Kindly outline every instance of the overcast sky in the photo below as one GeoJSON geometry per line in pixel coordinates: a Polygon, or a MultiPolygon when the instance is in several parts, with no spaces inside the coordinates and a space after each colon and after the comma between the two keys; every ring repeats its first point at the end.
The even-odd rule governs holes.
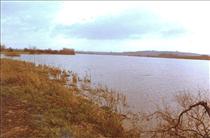
{"type": "Polygon", "coordinates": [[[191,52],[205,54],[210,54],[210,1],[127,1],[74,1],[34,2],[31,1],[27,2],[1,2],[1,43],[4,43],[6,46],[16,48],[22,48],[34,46],[45,49],[45,48],[60,49],[64,47],[69,48],[74,48],[75,50],[92,51],[131,51],[150,50],[173,51],[191,52]]]}

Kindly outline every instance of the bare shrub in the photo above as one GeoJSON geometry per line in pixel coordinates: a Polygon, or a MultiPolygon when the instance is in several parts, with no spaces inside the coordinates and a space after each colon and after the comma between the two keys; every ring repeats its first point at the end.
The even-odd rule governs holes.
{"type": "Polygon", "coordinates": [[[151,114],[144,115],[142,118],[147,121],[150,122],[155,122],[155,123],[153,127],[149,127],[149,129],[142,131],[142,133],[146,133],[152,137],[176,137],[187,138],[189,137],[194,138],[198,138],[200,137],[205,138],[209,138],[210,136],[210,99],[202,93],[200,93],[196,96],[192,96],[194,95],[187,93],[183,93],[185,94],[180,94],[176,96],[176,100],[178,104],[177,109],[175,109],[169,106],[165,106],[164,108],[158,110],[151,114]]]}

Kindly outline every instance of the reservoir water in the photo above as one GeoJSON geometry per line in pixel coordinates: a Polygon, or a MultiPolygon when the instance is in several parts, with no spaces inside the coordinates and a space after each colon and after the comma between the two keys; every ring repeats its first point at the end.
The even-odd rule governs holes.
{"type": "Polygon", "coordinates": [[[61,68],[62,69],[71,70],[76,73],[80,76],[84,76],[86,74],[91,75],[92,83],[96,85],[101,84],[126,95],[128,100],[129,105],[136,111],[144,111],[153,106],[157,104],[161,104],[164,102],[168,103],[173,102],[175,95],[179,93],[186,92],[196,94],[200,91],[205,92],[210,95],[210,80],[209,82],[210,74],[209,70],[210,68],[210,61],[202,60],[169,59],[163,58],[136,57],[126,56],[97,55],[96,55],[78,54],[73,56],[69,55],[22,55],[19,57],[14,57],[17,59],[33,62],[37,64],[43,64],[61,68]]]}

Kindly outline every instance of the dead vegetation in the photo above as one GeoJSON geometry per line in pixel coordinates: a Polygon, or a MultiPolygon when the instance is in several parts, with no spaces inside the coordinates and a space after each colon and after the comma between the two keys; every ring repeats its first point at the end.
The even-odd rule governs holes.
{"type": "Polygon", "coordinates": [[[210,105],[210,101],[209,97],[206,97],[200,94],[196,97],[192,95],[185,93],[184,94],[180,94],[176,96],[176,100],[178,104],[178,106],[175,110],[173,107],[167,106],[161,109],[159,109],[155,112],[151,114],[144,115],[142,118],[149,122],[151,121],[155,121],[155,124],[152,129],[150,126],[149,129],[142,131],[142,133],[146,133],[150,135],[152,137],[165,137],[186,138],[210,138],[210,105]]]}
{"type": "Polygon", "coordinates": [[[108,88],[101,86],[91,87],[91,78],[86,76],[82,79],[78,77],[76,73],[42,65],[35,65],[30,63],[8,59],[1,59],[1,94],[1,103],[0,107],[1,113],[1,132],[0,137],[17,137],[26,138],[30,137],[35,138],[40,137],[85,138],[101,138],[105,137],[110,138],[129,138],[150,137],[165,138],[169,137],[180,138],[210,138],[210,97],[202,95],[195,96],[185,93],[176,96],[177,106],[173,107],[165,105],[164,108],[159,108],[153,113],[140,113],[140,114],[129,112],[125,96],[108,89],[108,88]]]}
{"type": "Polygon", "coordinates": [[[76,137],[80,138],[87,137],[91,138],[106,137],[132,137],[136,135],[130,131],[127,131],[123,128],[122,115],[114,110],[115,98],[111,98],[111,92],[104,92],[107,90],[90,88],[86,90],[87,96],[83,96],[83,90],[79,88],[75,80],[75,76],[69,72],[60,70],[56,68],[50,68],[46,66],[36,66],[30,63],[5,59],[1,59],[1,110],[2,114],[1,119],[1,137],[43,137],[76,137]],[[88,92],[92,93],[94,91],[101,92],[102,95],[97,96],[104,103],[99,103],[90,99],[88,92]],[[72,77],[73,79],[74,85],[72,85],[72,77]],[[101,106],[107,107],[105,109],[101,106]]]}

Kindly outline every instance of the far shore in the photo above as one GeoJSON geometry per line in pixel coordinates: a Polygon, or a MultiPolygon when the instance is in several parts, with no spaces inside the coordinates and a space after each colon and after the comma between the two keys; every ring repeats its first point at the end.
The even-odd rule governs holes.
{"type": "MultiPolygon", "coordinates": [[[[161,58],[168,58],[179,59],[183,59],[200,60],[210,60],[210,55],[203,55],[191,53],[186,53],[189,54],[193,54],[191,55],[184,55],[186,56],[182,55],[177,55],[180,54],[180,53],[183,54],[182,52],[170,52],[154,51],[140,51],[140,53],[136,52],[91,52],[87,51],[89,52],[81,51],[76,51],[76,54],[83,54],[100,55],[105,55],[122,56],[127,56],[144,57],[161,58]],[[155,53],[155,55],[150,54],[146,55],[141,53],[145,53],[143,52],[148,52],[155,53]],[[171,54],[168,54],[169,53],[171,54]]],[[[185,52],[184,54],[186,54],[185,52]]]]}
{"type": "Polygon", "coordinates": [[[175,51],[177,52],[171,51],[153,51],[155,50],[149,51],[144,51],[126,52],[106,52],[88,51],[75,51],[74,49],[64,48],[60,50],[44,49],[30,49],[26,48],[22,49],[18,49],[6,48],[5,46],[1,46],[1,51],[0,53],[5,55],[8,56],[14,57],[19,56],[22,54],[46,54],[65,55],[69,55],[82,54],[101,55],[106,55],[129,56],[144,57],[163,58],[184,59],[199,60],[210,60],[210,55],[205,54],[189,53],[185,52],[181,52],[175,51]]]}

